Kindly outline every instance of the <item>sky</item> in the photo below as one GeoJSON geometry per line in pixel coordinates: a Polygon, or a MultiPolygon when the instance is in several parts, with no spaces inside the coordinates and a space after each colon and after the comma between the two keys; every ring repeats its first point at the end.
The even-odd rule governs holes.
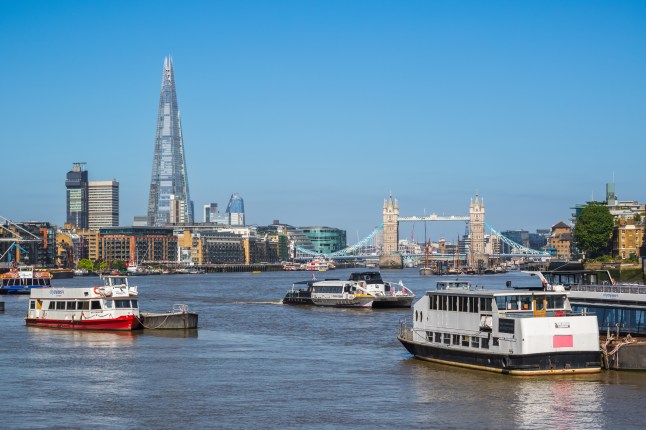
{"type": "MultiPolygon", "coordinates": [[[[65,222],[65,176],[74,162],[84,161],[91,180],[118,180],[120,184],[120,225],[131,225],[134,215],[146,215],[163,60],[169,54],[173,59],[191,195],[199,222],[204,204],[216,202],[224,209],[232,192],[243,196],[248,224],[267,225],[276,219],[295,226],[324,225],[346,229],[349,240],[367,235],[381,222],[383,201],[391,193],[399,202],[401,215],[468,215],[469,200],[478,194],[485,200],[486,222],[498,230],[547,228],[570,217],[574,204],[605,197],[605,183],[615,180],[618,199],[645,201],[646,168],[646,2],[638,1],[323,1],[0,1],[0,83],[0,139],[4,189],[0,215],[15,221],[39,220],[61,225],[65,222]]],[[[464,232],[464,223],[401,224],[400,237],[437,238],[464,232]]]]}

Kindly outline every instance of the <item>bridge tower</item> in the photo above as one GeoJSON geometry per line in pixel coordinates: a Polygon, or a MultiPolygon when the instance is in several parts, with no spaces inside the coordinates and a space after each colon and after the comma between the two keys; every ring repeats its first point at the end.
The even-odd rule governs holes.
{"type": "Polygon", "coordinates": [[[469,212],[470,214],[470,245],[469,264],[471,268],[477,269],[486,268],[488,265],[488,260],[485,251],[484,233],[485,213],[484,203],[483,199],[480,199],[476,193],[475,201],[471,199],[469,212]]]}
{"type": "Polygon", "coordinates": [[[403,268],[403,261],[401,255],[398,254],[398,243],[399,233],[398,229],[399,223],[399,209],[397,200],[393,200],[391,192],[388,200],[384,200],[383,213],[383,248],[379,263],[380,268],[403,268]]]}

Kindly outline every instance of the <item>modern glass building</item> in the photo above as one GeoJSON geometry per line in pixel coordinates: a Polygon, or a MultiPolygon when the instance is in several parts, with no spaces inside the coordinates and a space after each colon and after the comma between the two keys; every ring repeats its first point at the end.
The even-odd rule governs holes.
{"type": "Polygon", "coordinates": [[[229,225],[245,225],[244,201],[239,194],[235,193],[231,195],[227,208],[225,212],[229,216],[229,225]]]}
{"type": "Polygon", "coordinates": [[[310,240],[313,246],[312,250],[324,254],[329,254],[340,250],[346,247],[346,231],[331,227],[317,226],[313,226],[311,227],[300,227],[300,229],[310,240]]]}
{"type": "Polygon", "coordinates": [[[177,101],[172,58],[165,56],[162,80],[154,152],[154,156],[147,217],[149,226],[163,226],[173,223],[193,223],[193,207],[190,197],[185,158],[179,109],[177,101]],[[171,218],[171,204],[175,211],[171,218]]]}
{"type": "Polygon", "coordinates": [[[67,173],[65,185],[66,185],[67,204],[66,205],[67,210],[66,223],[71,224],[84,229],[88,228],[89,192],[88,172],[83,167],[85,163],[79,162],[73,164],[72,170],[67,173]]]}

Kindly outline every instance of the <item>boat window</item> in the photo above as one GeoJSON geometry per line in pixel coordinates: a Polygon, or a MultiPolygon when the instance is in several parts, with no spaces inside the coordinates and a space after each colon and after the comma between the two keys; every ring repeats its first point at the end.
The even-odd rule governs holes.
{"type": "Polygon", "coordinates": [[[532,310],[532,297],[530,296],[521,296],[520,299],[521,309],[524,310],[532,310]]]}
{"type": "Polygon", "coordinates": [[[100,310],[101,308],[101,306],[100,301],[96,300],[92,300],[94,301],[91,301],[91,309],[94,310],[100,310]]]}
{"type": "Polygon", "coordinates": [[[427,331],[426,334],[426,340],[430,342],[432,342],[433,338],[433,332],[431,331],[427,331]]]}
{"type": "Polygon", "coordinates": [[[563,309],[564,307],[565,300],[565,296],[561,295],[549,295],[551,296],[547,296],[547,308],[550,309],[563,309]]]}
{"type": "Polygon", "coordinates": [[[447,297],[445,296],[438,296],[439,303],[438,301],[439,306],[438,308],[443,311],[446,310],[446,305],[447,297]]]}
{"type": "Polygon", "coordinates": [[[489,338],[481,338],[481,348],[485,349],[489,349],[489,338]]]}
{"type": "Polygon", "coordinates": [[[480,298],[480,311],[483,312],[491,312],[492,310],[492,299],[490,298],[480,298]]]}
{"type": "Polygon", "coordinates": [[[451,340],[451,335],[447,333],[444,333],[443,336],[443,343],[449,345],[451,340]]]}
{"type": "Polygon", "coordinates": [[[499,346],[499,338],[497,337],[493,337],[493,338],[492,342],[493,346],[499,346]]]}
{"type": "Polygon", "coordinates": [[[449,299],[449,311],[457,311],[457,296],[450,296],[449,299]]]}
{"type": "Polygon", "coordinates": [[[436,332],[435,333],[435,342],[437,343],[441,343],[442,341],[442,333],[436,332]]]}
{"type": "Polygon", "coordinates": [[[107,300],[103,302],[103,308],[106,309],[112,309],[114,308],[114,304],[112,300],[107,300]]]}
{"type": "Polygon", "coordinates": [[[497,296],[496,299],[497,306],[499,310],[518,310],[518,296],[497,296]]]}
{"type": "Polygon", "coordinates": [[[535,308],[537,311],[541,311],[545,310],[545,296],[536,296],[535,299],[535,308]]]}
{"type": "Polygon", "coordinates": [[[74,301],[67,301],[67,310],[76,310],[76,302],[74,301]]]}
{"type": "Polygon", "coordinates": [[[459,345],[460,343],[460,335],[455,334],[452,336],[453,340],[453,345],[459,345]]]}
{"type": "Polygon", "coordinates": [[[77,303],[77,310],[89,310],[89,305],[90,305],[89,301],[80,301],[78,302],[77,303]]]}
{"type": "Polygon", "coordinates": [[[461,345],[464,347],[468,347],[469,346],[470,338],[469,336],[462,336],[462,341],[461,345]]]}
{"type": "Polygon", "coordinates": [[[57,301],[56,304],[56,309],[59,310],[65,310],[65,302],[63,301],[57,301]]]}
{"type": "Polygon", "coordinates": [[[134,299],[132,301],[131,299],[131,304],[132,308],[136,309],[137,307],[138,309],[138,301],[134,299]]]}
{"type": "Polygon", "coordinates": [[[479,338],[474,336],[472,336],[471,339],[471,347],[478,348],[479,348],[479,338]]]}
{"type": "Polygon", "coordinates": [[[418,312],[416,309],[415,314],[415,321],[418,321],[418,312]]]}
{"type": "Polygon", "coordinates": [[[52,301],[51,302],[50,300],[48,309],[51,310],[55,310],[56,308],[56,302],[52,301]]]}
{"type": "Polygon", "coordinates": [[[35,309],[36,307],[35,305],[35,301],[33,300],[31,300],[30,303],[30,309],[35,309]]]}
{"type": "Polygon", "coordinates": [[[468,297],[459,297],[459,311],[462,312],[468,312],[468,297]]]}
{"type": "Polygon", "coordinates": [[[119,309],[122,308],[130,308],[130,300],[114,300],[115,306],[115,308],[119,309]]]}
{"type": "Polygon", "coordinates": [[[469,312],[473,313],[477,313],[478,311],[477,305],[478,299],[479,298],[474,297],[470,297],[469,300],[469,312]]]}

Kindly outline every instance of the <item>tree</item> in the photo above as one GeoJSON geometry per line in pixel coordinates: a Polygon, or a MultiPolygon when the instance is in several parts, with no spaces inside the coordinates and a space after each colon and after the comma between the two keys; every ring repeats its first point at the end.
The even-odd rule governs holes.
{"type": "Polygon", "coordinates": [[[89,271],[92,271],[94,266],[91,260],[87,259],[88,258],[83,258],[78,262],[77,266],[79,269],[83,269],[83,268],[89,271]]]}
{"type": "Polygon", "coordinates": [[[614,226],[614,220],[608,208],[604,204],[596,202],[591,202],[586,205],[577,219],[573,235],[574,242],[579,249],[585,253],[588,258],[595,258],[603,255],[607,253],[614,226]]]}

